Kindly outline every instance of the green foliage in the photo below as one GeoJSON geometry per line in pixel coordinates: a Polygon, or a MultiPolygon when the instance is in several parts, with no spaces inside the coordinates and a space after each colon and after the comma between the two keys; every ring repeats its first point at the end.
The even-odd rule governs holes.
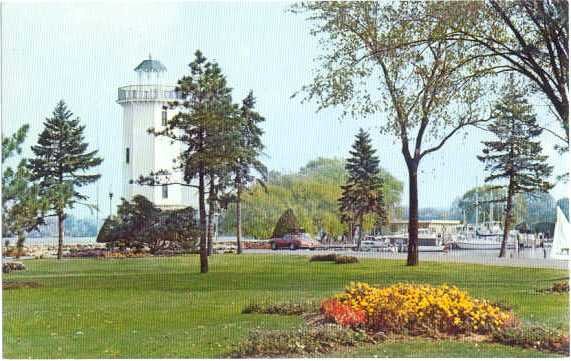
{"type": "Polygon", "coordinates": [[[190,249],[195,247],[199,232],[195,219],[195,210],[189,207],[181,210],[161,210],[143,196],[137,194],[131,202],[123,199],[118,209],[117,216],[106,219],[97,237],[97,242],[106,243],[114,247],[127,247],[136,248],[149,247],[152,254],[167,249],[190,249]]]}
{"type": "Polygon", "coordinates": [[[50,209],[54,211],[58,219],[59,238],[58,243],[58,258],[62,257],[63,239],[63,222],[65,218],[65,210],[79,204],[94,208],[94,206],[84,202],[88,197],[79,192],[78,188],[94,182],[100,178],[100,174],[86,174],[91,168],[96,167],[102,163],[103,159],[97,156],[97,150],[89,152],[87,150],[89,144],[85,142],[83,132],[86,126],[80,125],[80,118],[73,118],[73,113],[69,111],[64,101],[60,100],[53,112],[51,118],[47,118],[44,124],[44,129],[39,135],[37,144],[31,147],[35,157],[29,160],[28,165],[31,174],[30,179],[38,182],[40,196],[45,198],[50,209]]]}
{"type": "MultiPolygon", "coordinates": [[[[351,157],[347,159],[345,169],[347,170],[348,176],[346,183],[342,187],[342,194],[339,200],[342,219],[349,224],[357,224],[360,230],[359,245],[362,238],[364,225],[364,217],[369,216],[368,222],[368,228],[372,228],[371,224],[378,223],[382,224],[386,222],[386,210],[383,189],[383,180],[380,176],[379,161],[372,146],[369,134],[361,128],[350,152],[351,157]]],[[[350,227],[350,240],[352,237],[352,227],[350,227]]]]}
{"type": "Polygon", "coordinates": [[[21,146],[25,139],[30,126],[26,124],[21,127],[12,135],[6,138],[2,137],[2,153],[1,158],[3,163],[4,163],[15,154],[20,154],[22,149],[21,146]]]}
{"type": "Polygon", "coordinates": [[[86,126],[80,125],[80,118],[73,118],[73,113],[69,111],[63,99],[57,105],[52,114],[44,123],[45,128],[39,136],[37,144],[31,147],[35,158],[29,159],[29,165],[33,181],[38,180],[42,193],[50,196],[50,204],[55,211],[62,212],[68,207],[72,207],[76,202],[86,200],[87,197],[78,192],[77,188],[94,182],[100,178],[100,174],[85,174],[86,171],[101,164],[103,160],[97,156],[97,151],[87,152],[88,143],[84,142],[83,132],[86,126]]]}
{"type": "Polygon", "coordinates": [[[507,180],[511,189],[512,194],[538,192],[545,192],[554,186],[544,180],[551,175],[553,167],[547,164],[547,156],[541,154],[542,148],[539,141],[534,141],[542,132],[542,128],[538,124],[532,107],[526,99],[526,95],[517,82],[511,80],[504,88],[504,94],[501,100],[497,102],[494,109],[493,122],[488,126],[488,130],[494,134],[497,139],[490,141],[484,141],[483,155],[478,157],[485,164],[485,168],[489,173],[486,182],[507,180]]]}
{"type": "Polygon", "coordinates": [[[6,162],[12,157],[21,152],[21,146],[25,139],[29,125],[25,125],[20,128],[11,136],[7,138],[2,138],[2,163],[3,167],[2,176],[2,228],[3,234],[12,234],[17,236],[17,240],[18,256],[25,241],[25,237],[27,233],[33,230],[37,230],[39,226],[45,223],[43,216],[47,209],[48,205],[45,198],[40,195],[40,190],[37,184],[31,183],[31,176],[26,164],[26,160],[22,159],[19,163],[16,169],[5,166],[6,162]]]}
{"type": "MultiPolygon", "coordinates": [[[[217,209],[239,199],[243,187],[254,180],[253,169],[265,179],[265,166],[257,159],[263,148],[261,141],[262,129],[257,125],[265,119],[254,110],[255,101],[252,91],[243,101],[241,106],[232,103],[232,91],[219,65],[214,61],[209,61],[198,49],[193,60],[189,65],[191,73],[181,78],[176,89],[183,100],[174,102],[169,105],[174,109],[185,108],[168,120],[166,126],[160,129],[149,129],[149,133],[167,138],[180,144],[182,151],[174,161],[174,168],[183,171],[183,182],[173,182],[181,185],[198,188],[198,202],[200,237],[201,272],[205,274],[208,270],[208,245],[212,232],[212,227],[207,227],[217,209]],[[237,190],[236,197],[232,193],[232,187],[237,190]],[[208,214],[206,210],[207,202],[209,207],[208,214]]],[[[140,175],[137,183],[152,186],[172,184],[171,171],[163,169],[148,175],[140,175]]]]}
{"type": "Polygon", "coordinates": [[[250,332],[247,339],[238,345],[235,351],[229,355],[233,358],[246,358],[261,357],[265,358],[294,356],[301,357],[308,357],[320,355],[342,347],[354,346],[367,342],[373,342],[366,334],[334,325],[324,325],[314,328],[303,328],[286,331],[256,330],[250,332]]]}
{"type": "Polygon", "coordinates": [[[291,315],[300,315],[311,312],[317,312],[319,309],[319,303],[312,301],[304,301],[302,302],[294,302],[272,303],[264,303],[254,302],[247,305],[242,311],[242,313],[247,314],[255,313],[260,314],[268,314],[291,315]]]}
{"type": "MultiPolygon", "coordinates": [[[[300,227],[309,233],[316,234],[323,230],[325,239],[334,239],[342,236],[346,231],[346,226],[341,222],[338,207],[338,200],[341,195],[341,185],[345,183],[347,176],[343,160],[334,158],[320,158],[310,162],[297,173],[291,174],[282,174],[275,172],[270,172],[268,181],[264,187],[258,184],[253,185],[244,195],[242,211],[244,222],[244,234],[261,239],[270,238],[278,219],[285,209],[291,208],[297,217],[300,227]]],[[[402,190],[402,183],[387,172],[381,169],[381,177],[385,180],[384,194],[385,200],[390,210],[394,210],[400,201],[402,190]]],[[[235,219],[235,204],[230,204],[221,222],[221,230],[226,233],[233,233],[236,226],[235,219]]]]}
{"type": "Polygon", "coordinates": [[[379,128],[382,132],[394,136],[399,143],[409,174],[409,203],[410,235],[407,265],[416,265],[418,261],[417,235],[418,223],[418,167],[424,157],[442,148],[450,138],[467,126],[474,126],[486,121],[488,109],[482,78],[486,73],[473,71],[473,59],[468,55],[469,45],[462,41],[441,38],[450,30],[451,25],[446,22],[432,21],[431,8],[437,6],[436,2],[388,2],[303,2],[294,6],[292,11],[303,13],[313,26],[310,33],[317,37],[322,51],[316,59],[319,64],[317,72],[310,84],[303,87],[304,101],[316,101],[319,109],[341,106],[344,115],[356,118],[382,113],[379,128]]]}
{"type": "Polygon", "coordinates": [[[272,234],[272,238],[276,238],[281,237],[287,234],[294,233],[299,233],[304,230],[299,226],[299,223],[292,209],[291,208],[286,210],[278,220],[272,234]]]}
{"type": "Polygon", "coordinates": [[[559,353],[569,355],[569,335],[565,334],[558,330],[552,329],[537,325],[530,326],[524,326],[508,328],[494,332],[493,337],[493,341],[503,344],[513,346],[520,346],[524,347],[550,351],[559,353]]]}

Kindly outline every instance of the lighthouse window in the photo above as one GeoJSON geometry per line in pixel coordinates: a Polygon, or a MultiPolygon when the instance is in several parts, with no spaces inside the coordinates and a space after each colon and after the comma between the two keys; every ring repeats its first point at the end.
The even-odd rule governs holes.
{"type": "Polygon", "coordinates": [[[130,158],[130,149],[128,148],[126,148],[126,163],[129,164],[130,158]]]}
{"type": "Polygon", "coordinates": [[[162,125],[165,126],[167,125],[167,110],[163,110],[162,113],[162,125]]]}
{"type": "Polygon", "coordinates": [[[164,199],[168,198],[168,185],[163,185],[162,188],[162,198],[164,199]]]}

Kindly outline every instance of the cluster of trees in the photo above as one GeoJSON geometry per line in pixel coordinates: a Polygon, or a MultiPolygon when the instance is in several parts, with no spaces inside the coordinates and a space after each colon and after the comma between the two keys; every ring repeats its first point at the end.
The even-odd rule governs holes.
{"type": "MultiPolygon", "coordinates": [[[[553,0],[503,2],[490,0],[479,2],[308,2],[295,5],[291,11],[305,13],[313,24],[312,34],[320,37],[324,52],[316,59],[320,62],[319,71],[310,84],[302,88],[304,99],[316,101],[321,109],[339,106],[345,110],[343,114],[357,117],[385,113],[380,130],[394,136],[400,144],[409,175],[409,235],[407,265],[418,264],[418,165],[424,157],[442,148],[450,138],[468,126],[481,127],[493,119],[507,124],[509,116],[500,120],[497,112],[490,112],[488,103],[498,84],[505,80],[505,74],[514,74],[523,79],[530,94],[538,94],[548,101],[561,127],[547,130],[561,141],[559,149],[566,152],[569,143],[568,108],[568,2],[553,0]]],[[[508,183],[508,193],[515,194],[518,188],[512,182],[520,170],[512,169],[507,179],[490,168],[489,181],[505,179],[508,183]]],[[[510,219],[510,207],[506,207],[505,218],[510,219]]],[[[547,176],[547,169],[538,176],[547,176]]]]}
{"type": "MultiPolygon", "coordinates": [[[[476,223],[476,213],[478,214],[478,222],[491,221],[502,221],[505,207],[505,202],[496,201],[505,197],[505,190],[495,188],[489,185],[486,185],[470,189],[454,201],[451,208],[448,213],[452,219],[464,220],[468,223],[476,223]],[[478,212],[476,212],[476,206],[478,204],[478,212]]],[[[537,223],[547,222],[554,223],[556,220],[556,207],[560,207],[566,215],[568,202],[567,198],[556,200],[548,193],[540,192],[534,192],[532,193],[522,193],[515,196],[513,201],[514,211],[514,223],[519,224],[525,223],[530,226],[537,223]]]]}
{"type": "MultiPolygon", "coordinates": [[[[264,147],[261,140],[263,132],[259,125],[265,119],[254,110],[255,100],[253,93],[249,93],[239,105],[232,101],[232,89],[228,86],[226,78],[217,63],[206,59],[200,51],[196,51],[194,60],[189,64],[190,73],[179,80],[176,90],[180,95],[181,100],[170,103],[169,107],[179,112],[167,121],[165,126],[159,129],[149,129],[149,133],[181,144],[182,151],[175,160],[175,170],[183,173],[182,182],[175,183],[184,186],[196,188],[198,193],[200,271],[204,273],[208,272],[208,256],[212,249],[213,220],[216,212],[232,203],[236,206],[236,228],[238,252],[241,253],[241,211],[242,193],[249,185],[257,180],[265,181],[267,170],[259,159],[264,147]]],[[[160,170],[155,173],[147,175],[141,175],[137,182],[142,185],[155,186],[173,184],[170,170],[160,170]]]]}
{"type": "Polygon", "coordinates": [[[31,147],[33,157],[29,159],[21,159],[16,168],[6,166],[6,162],[16,154],[20,154],[28,129],[27,125],[23,126],[14,134],[7,138],[2,137],[2,162],[4,167],[2,177],[3,197],[2,201],[3,213],[3,228],[7,233],[17,236],[17,245],[21,250],[27,234],[45,223],[46,217],[56,217],[58,224],[58,260],[63,256],[64,223],[67,210],[77,205],[83,205],[95,208],[87,202],[87,197],[78,190],[83,186],[96,181],[101,176],[97,174],[89,174],[90,169],[101,164],[103,158],[97,157],[97,151],[88,151],[89,144],[84,141],[83,133],[85,128],[67,107],[63,100],[56,105],[51,117],[44,122],[44,129],[38,137],[37,143],[31,147]]]}
{"type": "MultiPolygon", "coordinates": [[[[320,235],[321,241],[327,243],[341,240],[344,236],[348,236],[348,224],[343,222],[338,200],[342,197],[342,186],[347,183],[349,176],[345,160],[334,158],[319,158],[309,162],[296,173],[292,174],[283,174],[273,171],[269,173],[267,182],[264,186],[257,184],[251,187],[248,192],[244,194],[242,211],[245,234],[261,239],[267,239],[271,237],[277,221],[285,210],[291,209],[296,216],[300,226],[308,233],[320,235]]],[[[378,173],[383,180],[383,197],[389,218],[396,218],[402,190],[402,183],[381,168],[378,173]]],[[[221,231],[225,233],[232,233],[235,226],[236,207],[232,203],[228,208],[221,221],[221,231]]],[[[370,231],[375,225],[375,217],[366,217],[363,226],[364,231],[370,231]]]]}
{"type": "Polygon", "coordinates": [[[196,222],[196,211],[191,207],[174,210],[161,210],[150,201],[141,195],[137,195],[130,201],[123,199],[118,208],[117,215],[106,219],[97,237],[97,242],[104,243],[114,247],[141,249],[147,247],[153,254],[163,250],[175,250],[179,249],[190,250],[195,248],[199,237],[199,231],[196,222]]]}

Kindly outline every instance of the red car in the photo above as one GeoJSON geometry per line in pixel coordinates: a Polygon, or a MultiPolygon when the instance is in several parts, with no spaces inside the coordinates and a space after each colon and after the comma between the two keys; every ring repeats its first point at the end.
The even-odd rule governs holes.
{"type": "Polygon", "coordinates": [[[300,249],[304,248],[313,250],[319,247],[320,243],[312,239],[305,233],[299,234],[287,234],[282,237],[276,238],[271,239],[270,242],[272,250],[276,250],[280,248],[287,248],[291,250],[300,249]]]}

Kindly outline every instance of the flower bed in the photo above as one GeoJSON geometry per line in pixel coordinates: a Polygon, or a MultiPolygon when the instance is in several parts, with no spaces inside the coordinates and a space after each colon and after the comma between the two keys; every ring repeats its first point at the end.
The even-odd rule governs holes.
{"type": "Polygon", "coordinates": [[[445,285],[437,287],[427,285],[405,284],[397,284],[383,288],[372,287],[364,283],[352,283],[344,293],[322,303],[321,312],[328,318],[341,325],[350,326],[362,325],[372,331],[399,333],[406,332],[412,334],[427,334],[436,332],[450,334],[489,334],[504,327],[514,320],[512,315],[487,301],[472,298],[466,293],[455,287],[445,285]]]}

